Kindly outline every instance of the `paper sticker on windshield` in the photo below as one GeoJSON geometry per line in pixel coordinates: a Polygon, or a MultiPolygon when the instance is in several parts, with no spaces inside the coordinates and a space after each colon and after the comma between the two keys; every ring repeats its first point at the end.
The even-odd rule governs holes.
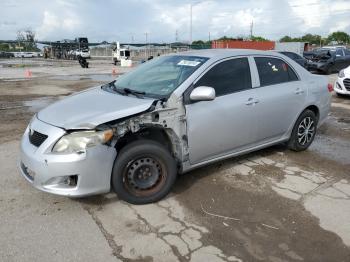
{"type": "Polygon", "coordinates": [[[186,60],[182,60],[176,65],[185,66],[189,66],[194,67],[198,65],[199,64],[201,63],[197,61],[186,60]]]}

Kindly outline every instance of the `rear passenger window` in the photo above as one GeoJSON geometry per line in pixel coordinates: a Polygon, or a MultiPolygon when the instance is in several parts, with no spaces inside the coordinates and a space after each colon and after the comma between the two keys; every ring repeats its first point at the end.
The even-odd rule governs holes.
{"type": "Polygon", "coordinates": [[[260,57],[256,57],[255,60],[257,67],[259,75],[260,81],[260,86],[264,86],[299,80],[294,72],[287,63],[282,60],[276,58],[260,57]]]}
{"type": "Polygon", "coordinates": [[[336,49],[336,55],[339,56],[344,56],[343,51],[342,49],[336,49]]]}
{"type": "Polygon", "coordinates": [[[216,65],[207,72],[195,85],[195,87],[202,86],[206,86],[213,87],[216,92],[216,96],[220,96],[252,88],[249,63],[247,58],[235,58],[237,59],[228,60],[220,63],[216,65]]]}

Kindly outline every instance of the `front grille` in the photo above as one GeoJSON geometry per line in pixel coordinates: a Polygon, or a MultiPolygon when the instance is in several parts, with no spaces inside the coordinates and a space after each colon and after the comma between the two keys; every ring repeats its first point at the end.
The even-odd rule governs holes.
{"type": "Polygon", "coordinates": [[[344,85],[347,90],[350,91],[350,78],[347,78],[343,80],[344,85]]]}
{"type": "Polygon", "coordinates": [[[39,147],[48,137],[47,135],[40,133],[36,131],[30,130],[29,135],[29,139],[30,143],[37,147],[39,147]]]}

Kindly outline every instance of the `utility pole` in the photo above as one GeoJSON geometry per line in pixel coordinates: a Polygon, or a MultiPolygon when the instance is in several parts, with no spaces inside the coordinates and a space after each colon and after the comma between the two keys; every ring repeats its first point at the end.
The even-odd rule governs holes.
{"type": "Polygon", "coordinates": [[[178,30],[176,30],[175,33],[175,42],[178,42],[178,30]]]}
{"type": "Polygon", "coordinates": [[[196,4],[200,4],[200,2],[196,2],[194,3],[190,3],[190,34],[189,43],[191,46],[192,42],[192,12],[193,6],[198,5],[196,4]]]}
{"type": "Polygon", "coordinates": [[[193,4],[191,2],[190,7],[190,38],[189,43],[191,46],[192,42],[192,8],[193,4]]]}
{"type": "Polygon", "coordinates": [[[250,30],[250,38],[252,41],[253,35],[253,20],[251,21],[250,30]]]}
{"type": "Polygon", "coordinates": [[[148,57],[148,32],[145,33],[146,41],[146,50],[145,54],[146,56],[146,60],[148,57]]]}
{"type": "Polygon", "coordinates": [[[209,30],[208,38],[208,42],[212,41],[211,40],[211,34],[209,30]]]}

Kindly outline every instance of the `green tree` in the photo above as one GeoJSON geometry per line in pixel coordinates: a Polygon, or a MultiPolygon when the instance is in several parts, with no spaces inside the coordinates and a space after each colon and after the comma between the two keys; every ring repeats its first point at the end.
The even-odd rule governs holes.
{"type": "Polygon", "coordinates": [[[9,46],[9,44],[5,43],[0,43],[0,51],[10,51],[9,46]]]}
{"type": "Polygon", "coordinates": [[[320,35],[307,34],[301,37],[301,39],[302,42],[307,42],[311,44],[319,44],[322,38],[320,35]]]}
{"type": "Polygon", "coordinates": [[[218,39],[216,40],[236,40],[236,38],[224,36],[218,39]]]}
{"type": "Polygon", "coordinates": [[[191,48],[196,49],[206,49],[211,48],[211,41],[195,40],[197,41],[193,41],[191,47],[191,48]]]}
{"type": "Polygon", "coordinates": [[[283,37],[278,41],[283,42],[292,42],[293,40],[294,39],[289,36],[285,36],[283,37]]]}
{"type": "Polygon", "coordinates": [[[204,41],[200,40],[195,40],[197,41],[193,41],[192,44],[193,45],[204,45],[205,44],[204,41]]]}
{"type": "Polygon", "coordinates": [[[253,41],[271,41],[263,37],[259,36],[252,36],[251,39],[253,41]]]}
{"type": "Polygon", "coordinates": [[[330,34],[327,39],[330,43],[330,41],[335,41],[339,43],[346,44],[350,43],[350,36],[346,32],[338,31],[330,34]]]}

